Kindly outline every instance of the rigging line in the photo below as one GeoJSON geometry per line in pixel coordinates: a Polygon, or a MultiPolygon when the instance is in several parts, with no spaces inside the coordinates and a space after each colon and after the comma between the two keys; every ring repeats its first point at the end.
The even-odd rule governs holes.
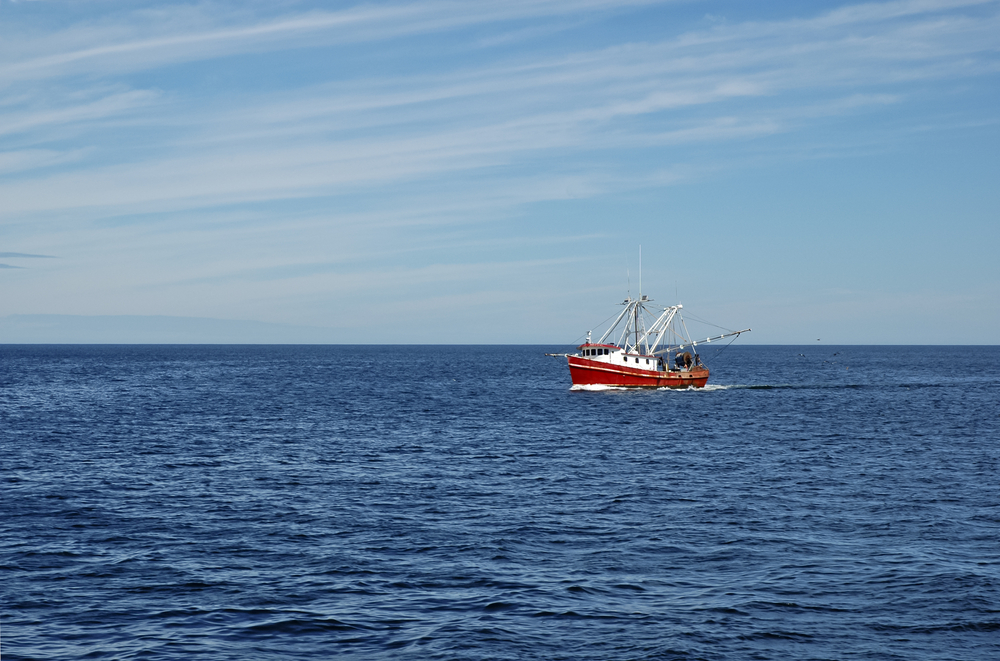
{"type": "Polygon", "coordinates": [[[737,334],[731,341],[721,348],[716,350],[716,353],[714,354],[712,359],[713,361],[734,342],[738,339],[739,335],[737,334]]]}
{"type": "MultiPolygon", "coordinates": [[[[620,313],[615,313],[610,316],[598,324],[595,328],[600,328],[609,321],[620,313]]],[[[580,340],[584,339],[586,337],[586,333],[580,335],[574,343],[570,345],[572,348],[576,348],[580,344],[580,340]]]]}
{"type": "Polygon", "coordinates": [[[731,329],[717,325],[702,319],[692,314],[688,313],[688,318],[689,318],[704,324],[715,327],[728,332],[736,332],[731,329]]]}

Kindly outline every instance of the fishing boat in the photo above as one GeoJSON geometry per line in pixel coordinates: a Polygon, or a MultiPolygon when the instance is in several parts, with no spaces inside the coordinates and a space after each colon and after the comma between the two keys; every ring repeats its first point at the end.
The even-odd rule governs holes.
{"type": "Polygon", "coordinates": [[[545,355],[566,357],[574,386],[611,386],[633,388],[703,388],[707,383],[710,373],[697,351],[698,345],[738,336],[752,329],[732,331],[702,340],[692,341],[681,313],[683,306],[679,304],[664,308],[653,307],[651,299],[642,294],[636,299],[628,297],[621,303],[625,307],[608,329],[595,343],[591,341],[592,331],[588,331],[585,343],[578,347],[579,353],[545,355]]]}

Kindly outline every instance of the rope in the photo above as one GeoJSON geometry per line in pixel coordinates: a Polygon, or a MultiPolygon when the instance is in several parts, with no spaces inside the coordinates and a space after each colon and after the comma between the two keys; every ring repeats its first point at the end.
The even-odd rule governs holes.
{"type": "MultiPolygon", "coordinates": [[[[697,322],[723,330],[727,332],[736,332],[731,329],[717,325],[700,318],[695,315],[688,313],[688,317],[697,322]]],[[[716,350],[711,360],[714,362],[719,356],[724,351],[737,339],[739,338],[739,334],[737,334],[724,346],[716,350]]]]}
{"type": "MultiPolygon", "coordinates": [[[[580,340],[584,339],[587,334],[583,333],[569,346],[574,349],[580,344],[580,340]]],[[[616,312],[598,324],[595,328],[600,328],[609,321],[620,313],[616,312]]]]}
{"type": "Polygon", "coordinates": [[[728,348],[739,336],[739,333],[733,337],[731,341],[721,348],[716,350],[716,352],[713,356],[712,360],[713,362],[718,358],[720,354],[728,348]]]}
{"type": "Polygon", "coordinates": [[[728,332],[734,332],[733,330],[725,327],[719,326],[710,322],[708,322],[692,314],[688,313],[687,316],[692,319],[700,323],[715,327],[728,332]]]}

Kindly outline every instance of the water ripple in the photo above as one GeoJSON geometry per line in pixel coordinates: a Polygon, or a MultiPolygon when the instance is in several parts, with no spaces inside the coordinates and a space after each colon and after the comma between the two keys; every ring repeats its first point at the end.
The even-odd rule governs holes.
{"type": "Polygon", "coordinates": [[[935,360],[959,360],[967,370],[929,378],[926,349],[902,347],[731,347],[705,390],[570,390],[565,365],[546,357],[542,347],[235,347],[5,347],[0,352],[0,480],[4,486],[0,565],[3,575],[2,658],[314,659],[343,654],[359,658],[498,659],[989,659],[1000,658],[1000,494],[995,485],[1000,469],[1000,348],[933,349],[935,360]]]}

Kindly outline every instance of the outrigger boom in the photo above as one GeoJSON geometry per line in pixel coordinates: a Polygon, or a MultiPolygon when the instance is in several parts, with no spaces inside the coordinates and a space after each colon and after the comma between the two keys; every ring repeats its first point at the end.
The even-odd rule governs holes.
{"type": "Polygon", "coordinates": [[[700,343],[707,343],[733,336],[738,336],[745,332],[751,332],[751,328],[740,330],[712,337],[707,338],[704,340],[693,341],[686,344],[682,344],[666,349],[653,352],[658,355],[672,351],[677,351],[685,348],[697,346],[700,343]]]}

